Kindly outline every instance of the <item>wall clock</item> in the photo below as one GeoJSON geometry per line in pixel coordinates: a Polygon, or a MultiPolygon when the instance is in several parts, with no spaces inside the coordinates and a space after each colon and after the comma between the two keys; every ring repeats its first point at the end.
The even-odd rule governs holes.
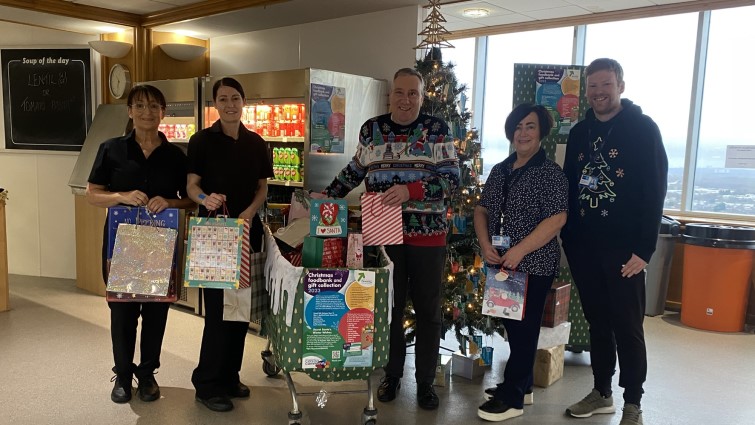
{"type": "Polygon", "coordinates": [[[109,73],[108,84],[110,93],[114,98],[119,99],[123,98],[128,93],[131,88],[132,81],[128,67],[122,64],[116,64],[111,67],[109,73]]]}

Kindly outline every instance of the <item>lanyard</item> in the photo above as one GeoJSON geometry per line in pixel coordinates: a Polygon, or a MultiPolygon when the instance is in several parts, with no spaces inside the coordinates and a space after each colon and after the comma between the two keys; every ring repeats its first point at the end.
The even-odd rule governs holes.
{"type": "Polygon", "coordinates": [[[514,169],[512,164],[512,170],[505,175],[504,180],[503,199],[500,208],[500,223],[499,234],[504,237],[503,229],[507,216],[505,212],[511,190],[525,172],[523,171],[527,168],[527,164],[517,169],[514,169]]]}

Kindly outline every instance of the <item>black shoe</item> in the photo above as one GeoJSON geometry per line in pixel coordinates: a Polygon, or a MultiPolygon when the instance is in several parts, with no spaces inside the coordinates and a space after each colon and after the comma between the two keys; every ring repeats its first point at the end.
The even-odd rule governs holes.
{"type": "Polygon", "coordinates": [[[493,399],[486,402],[478,408],[478,416],[484,420],[498,422],[520,416],[523,414],[523,409],[517,409],[510,407],[500,400],[493,399]]]}
{"type": "Polygon", "coordinates": [[[141,401],[148,402],[154,401],[160,398],[160,389],[153,375],[149,374],[138,378],[137,392],[141,401]]]}
{"type": "Polygon", "coordinates": [[[381,381],[381,383],[377,391],[377,397],[379,401],[384,402],[388,402],[394,400],[397,392],[400,387],[400,378],[388,375],[386,375],[381,381]]]}
{"type": "Polygon", "coordinates": [[[111,382],[115,383],[113,388],[111,392],[111,400],[116,403],[126,403],[130,401],[132,397],[132,391],[131,384],[130,380],[120,379],[116,375],[111,378],[111,382]],[[124,386],[124,382],[126,383],[124,386]]]}
{"type": "Polygon", "coordinates": [[[205,405],[209,409],[213,411],[220,412],[226,412],[231,410],[235,407],[232,402],[228,397],[224,396],[218,396],[210,397],[206,399],[201,398],[197,396],[195,399],[205,405]]]}
{"type": "Polygon", "coordinates": [[[228,390],[228,396],[231,398],[245,398],[250,396],[250,391],[249,387],[240,382],[232,386],[228,390]]]}
{"type": "MultiPolygon", "coordinates": [[[[530,389],[525,392],[524,396],[523,405],[530,405],[534,404],[534,398],[533,389],[530,389]]],[[[492,400],[498,387],[491,387],[484,390],[484,396],[486,400],[492,400]]]]}
{"type": "Polygon", "coordinates": [[[419,406],[424,409],[428,410],[432,410],[436,409],[439,405],[439,399],[433,388],[432,384],[426,383],[417,383],[417,401],[419,406]]]}

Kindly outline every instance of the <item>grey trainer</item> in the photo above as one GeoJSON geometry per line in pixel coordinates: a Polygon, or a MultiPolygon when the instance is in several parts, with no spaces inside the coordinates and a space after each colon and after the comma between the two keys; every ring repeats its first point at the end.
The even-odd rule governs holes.
{"type": "Polygon", "coordinates": [[[614,413],[615,409],[612,396],[605,398],[595,388],[587,396],[580,401],[570,406],[566,409],[566,413],[574,417],[583,418],[589,417],[595,414],[603,414],[614,413]]]}
{"type": "Polygon", "coordinates": [[[619,425],[643,425],[642,412],[638,406],[630,403],[626,403],[623,409],[623,413],[622,418],[619,425]]]}

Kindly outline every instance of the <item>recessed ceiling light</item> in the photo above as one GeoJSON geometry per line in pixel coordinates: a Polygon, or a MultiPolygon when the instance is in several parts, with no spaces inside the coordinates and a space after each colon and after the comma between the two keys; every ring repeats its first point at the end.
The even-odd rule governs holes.
{"type": "Polygon", "coordinates": [[[478,18],[487,16],[491,13],[488,9],[480,8],[469,8],[463,10],[463,16],[473,18],[478,18]]]}

